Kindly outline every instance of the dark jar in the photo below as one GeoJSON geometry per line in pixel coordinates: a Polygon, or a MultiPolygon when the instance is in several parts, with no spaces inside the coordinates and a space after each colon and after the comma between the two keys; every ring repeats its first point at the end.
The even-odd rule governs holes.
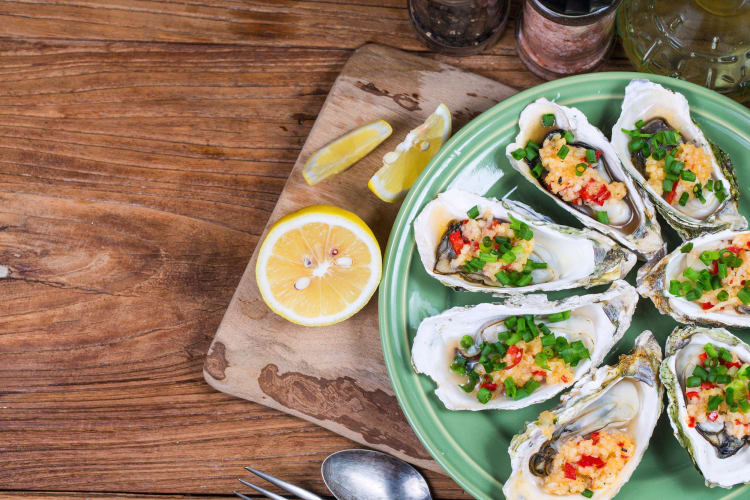
{"type": "Polygon", "coordinates": [[[561,0],[524,0],[522,16],[516,26],[516,45],[519,56],[529,69],[537,75],[548,80],[560,77],[592,71],[604,61],[609,54],[614,42],[616,13],[621,0],[592,0],[581,2],[576,2],[561,0]]]}
{"type": "Polygon", "coordinates": [[[477,54],[496,43],[503,31],[507,22],[510,8],[510,0],[409,0],[408,5],[410,20],[415,31],[426,45],[432,50],[451,55],[466,55],[477,54]]]}

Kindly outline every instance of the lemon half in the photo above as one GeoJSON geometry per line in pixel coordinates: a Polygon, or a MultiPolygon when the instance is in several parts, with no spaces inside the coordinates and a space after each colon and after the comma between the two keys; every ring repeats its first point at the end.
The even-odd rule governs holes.
{"type": "Polygon", "coordinates": [[[424,168],[447,140],[450,136],[452,127],[450,110],[444,104],[440,104],[433,114],[429,116],[423,124],[409,132],[404,140],[393,151],[386,154],[383,159],[384,164],[369,181],[368,186],[373,193],[385,202],[401,201],[424,168]]]}
{"type": "Polygon", "coordinates": [[[368,154],[392,134],[392,128],[385,120],[379,120],[363,126],[335,140],[313,154],[303,167],[302,174],[308,184],[313,185],[327,178],[342,172],[368,154]]]}
{"type": "Polygon", "coordinates": [[[347,319],[365,306],[380,282],[382,267],[380,247],[373,233],[363,220],[353,213],[333,206],[316,205],[288,214],[272,226],[261,246],[256,265],[256,280],[263,299],[270,309],[291,322],[306,326],[320,326],[333,324],[347,319]]]}

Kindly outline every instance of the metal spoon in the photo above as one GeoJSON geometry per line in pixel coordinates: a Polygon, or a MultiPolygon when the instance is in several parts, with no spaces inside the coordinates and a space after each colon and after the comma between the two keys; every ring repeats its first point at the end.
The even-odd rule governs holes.
{"type": "Polygon", "coordinates": [[[422,475],[409,464],[393,456],[380,452],[361,449],[348,449],[331,454],[322,462],[321,473],[325,484],[337,500],[431,500],[428,486],[422,475]]]}

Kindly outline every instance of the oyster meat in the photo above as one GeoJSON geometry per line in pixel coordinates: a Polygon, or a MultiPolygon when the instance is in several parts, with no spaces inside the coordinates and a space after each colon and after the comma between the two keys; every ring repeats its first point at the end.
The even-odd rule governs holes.
{"type": "Polygon", "coordinates": [[[644,297],[650,298],[661,313],[670,315],[678,321],[685,323],[695,322],[708,325],[750,327],[750,231],[723,231],[718,233],[708,234],[690,241],[661,259],[643,266],[638,270],[638,291],[644,297]]]}
{"type": "Polygon", "coordinates": [[[514,437],[509,448],[512,471],[502,490],[508,500],[536,500],[557,498],[567,495],[587,496],[599,499],[612,498],[630,477],[643,456],[662,410],[663,388],[657,376],[661,355],[659,344],[649,330],[637,337],[633,353],[621,357],[617,365],[603,366],[579,380],[568,394],[562,396],[560,405],[551,411],[542,412],[536,421],[528,423],[525,432],[514,437]]]}
{"type": "Polygon", "coordinates": [[[439,194],[437,198],[426,205],[414,222],[414,231],[417,248],[422,262],[427,272],[446,285],[470,291],[480,291],[503,295],[540,290],[560,290],[582,286],[587,287],[611,282],[625,276],[635,264],[636,256],[605,236],[587,229],[581,230],[555,224],[522,203],[485,198],[465,191],[453,189],[439,194]]]}
{"type": "Polygon", "coordinates": [[[584,224],[612,237],[627,248],[638,253],[645,260],[652,258],[664,245],[653,205],[623,170],[615,150],[601,131],[590,123],[580,110],[560,105],[541,98],[526,107],[519,117],[519,133],[513,142],[506,147],[506,155],[512,166],[537,187],[584,224]]]}
{"type": "Polygon", "coordinates": [[[457,307],[421,321],[412,348],[412,359],[415,371],[429,375],[437,384],[436,394],[449,410],[509,409],[520,408],[551,398],[599,364],[628,328],[638,299],[635,289],[624,281],[616,281],[606,293],[576,296],[550,303],[543,295],[513,296],[501,304],[486,303],[468,307],[457,307]]]}
{"type": "Polygon", "coordinates": [[[647,80],[635,79],[627,85],[619,119],[613,127],[611,141],[626,170],[649,195],[667,222],[686,240],[708,232],[717,232],[725,229],[742,230],[747,228],[747,220],[738,213],[737,203],[738,193],[736,175],[729,158],[718,146],[708,141],[699,127],[691,118],[688,101],[684,96],[647,80]]]}
{"type": "Polygon", "coordinates": [[[668,393],[668,415],[676,437],[680,443],[684,447],[710,487],[718,486],[726,488],[750,481],[750,403],[748,399],[748,384],[750,380],[750,347],[723,328],[707,328],[693,325],[675,328],[667,340],[666,357],[660,368],[660,377],[668,393]]]}

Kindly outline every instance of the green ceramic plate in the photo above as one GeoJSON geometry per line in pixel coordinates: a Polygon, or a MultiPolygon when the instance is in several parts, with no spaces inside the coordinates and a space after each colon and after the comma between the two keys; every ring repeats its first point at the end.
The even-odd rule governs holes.
{"type": "MultiPolygon", "coordinates": [[[[411,223],[424,206],[439,193],[452,186],[499,198],[506,195],[529,204],[563,224],[581,227],[574,218],[560,209],[511,168],[504,154],[505,147],[518,132],[517,119],[523,107],[540,97],[556,100],[560,104],[577,107],[608,136],[619,114],[625,86],[632,78],[647,78],[684,94],[690,103],[693,116],[708,137],[728,152],[737,167],[741,189],[741,212],[748,217],[750,170],[750,111],[732,100],[698,86],[675,79],[635,73],[598,73],[577,76],[550,82],[522,92],[500,103],[478,117],[458,132],[439,152],[416,182],[403,204],[393,228],[386,252],[384,277],[379,292],[381,338],[387,368],[397,397],[407,418],[418,437],[437,462],[468,492],[478,498],[502,498],[501,486],[511,472],[507,450],[511,438],[542,411],[558,404],[558,398],[520,410],[506,411],[454,412],[446,410],[434,394],[435,384],[427,376],[415,374],[410,361],[410,348],[421,319],[457,305],[472,304],[492,300],[489,295],[449,290],[424,272],[415,247],[411,223]]],[[[750,490],[747,486],[727,490],[706,488],[700,475],[674,437],[666,417],[662,415],[647,452],[632,478],[622,489],[617,499],[696,498],[749,498],[750,490]]],[[[607,359],[607,364],[631,348],[636,335],[649,327],[663,344],[676,323],[669,317],[660,315],[649,301],[641,299],[629,330],[607,359]]],[[[679,243],[676,234],[661,220],[663,231],[671,250],[679,243]]],[[[589,291],[557,292],[549,295],[554,299],[577,293],[595,293],[607,288],[599,287],[589,291]]],[[[634,284],[635,268],[627,280],[634,284]]],[[[748,341],[750,333],[739,332],[748,341]]]]}

